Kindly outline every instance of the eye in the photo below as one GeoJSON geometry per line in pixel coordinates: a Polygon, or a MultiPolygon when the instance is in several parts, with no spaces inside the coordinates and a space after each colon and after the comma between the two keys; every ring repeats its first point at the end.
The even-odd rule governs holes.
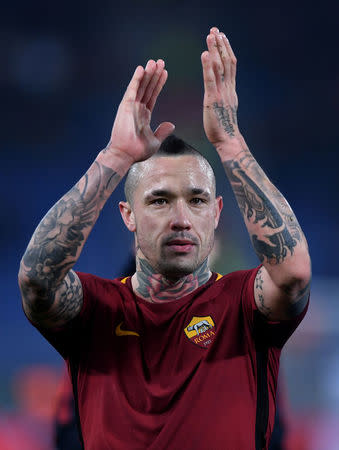
{"type": "Polygon", "coordinates": [[[201,198],[195,197],[196,198],[192,198],[190,201],[192,204],[197,205],[204,203],[205,203],[205,200],[201,198]]]}
{"type": "Polygon", "coordinates": [[[160,206],[161,206],[167,203],[167,200],[164,198],[158,198],[154,200],[150,203],[160,206]]]}

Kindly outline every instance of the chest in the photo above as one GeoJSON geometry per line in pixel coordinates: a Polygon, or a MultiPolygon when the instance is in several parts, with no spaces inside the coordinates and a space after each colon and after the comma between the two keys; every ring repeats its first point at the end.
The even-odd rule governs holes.
{"type": "Polygon", "coordinates": [[[93,319],[93,329],[86,354],[90,365],[95,367],[104,366],[104,370],[125,370],[142,371],[148,376],[164,379],[173,377],[184,373],[186,377],[197,367],[207,361],[225,361],[244,356],[252,352],[252,339],[239,301],[226,295],[220,295],[210,298],[189,302],[181,307],[160,314],[147,307],[136,304],[132,307],[127,308],[122,305],[119,311],[111,314],[107,310],[103,316],[99,312],[93,319]]]}

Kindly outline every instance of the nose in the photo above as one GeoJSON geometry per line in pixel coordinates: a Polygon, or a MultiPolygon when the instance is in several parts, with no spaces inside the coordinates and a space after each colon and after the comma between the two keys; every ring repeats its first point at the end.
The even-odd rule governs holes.
{"type": "Polygon", "coordinates": [[[190,230],[191,228],[191,222],[189,216],[189,211],[185,201],[178,201],[173,208],[173,214],[172,214],[170,226],[173,231],[184,230],[190,230]]]}

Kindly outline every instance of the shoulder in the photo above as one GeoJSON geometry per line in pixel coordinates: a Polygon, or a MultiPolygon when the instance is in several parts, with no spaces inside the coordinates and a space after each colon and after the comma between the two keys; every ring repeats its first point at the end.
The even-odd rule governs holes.
{"type": "Polygon", "coordinates": [[[129,301],[130,296],[131,296],[129,287],[124,283],[121,282],[122,278],[110,279],[87,273],[80,272],[76,272],[82,284],[83,296],[83,306],[81,316],[89,319],[91,316],[99,314],[102,318],[102,315],[114,313],[121,309],[123,304],[129,301]]]}
{"type": "Polygon", "coordinates": [[[76,273],[79,278],[81,282],[84,293],[84,295],[94,295],[95,297],[99,297],[107,294],[111,294],[122,289],[126,289],[125,284],[121,282],[122,278],[110,279],[87,273],[76,271],[76,273]]]}
{"type": "Polygon", "coordinates": [[[210,299],[220,299],[217,301],[223,304],[227,303],[236,307],[236,305],[241,306],[245,298],[247,303],[251,303],[254,302],[254,286],[256,274],[259,268],[253,268],[255,269],[239,270],[223,275],[216,274],[214,281],[209,286],[204,295],[210,299]]]}
{"type": "Polygon", "coordinates": [[[257,273],[261,266],[245,270],[238,270],[227,274],[217,278],[215,283],[216,285],[220,284],[220,285],[225,287],[238,290],[243,288],[248,285],[253,286],[257,273]]]}
{"type": "Polygon", "coordinates": [[[125,279],[124,277],[114,278],[111,279],[98,276],[93,274],[77,271],[75,271],[79,278],[82,283],[88,285],[95,285],[99,286],[100,285],[104,286],[111,285],[115,285],[124,284],[125,279]]]}
{"type": "Polygon", "coordinates": [[[122,291],[129,291],[128,283],[126,283],[128,277],[122,277],[110,279],[87,273],[76,271],[76,273],[80,280],[85,294],[93,294],[98,297],[98,296],[106,294],[111,294],[115,292],[122,291]]]}
{"type": "Polygon", "coordinates": [[[235,271],[223,276],[215,282],[215,288],[214,295],[223,298],[227,298],[230,300],[230,304],[237,308],[239,307],[242,310],[251,310],[255,309],[254,288],[257,273],[261,266],[245,270],[241,270],[235,271]]]}

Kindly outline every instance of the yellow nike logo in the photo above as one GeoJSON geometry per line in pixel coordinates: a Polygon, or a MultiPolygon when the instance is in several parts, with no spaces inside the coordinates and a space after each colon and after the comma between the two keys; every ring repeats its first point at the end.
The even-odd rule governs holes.
{"type": "Polygon", "coordinates": [[[117,327],[116,326],[115,332],[117,336],[124,336],[131,335],[140,337],[140,335],[136,332],[128,330],[122,330],[121,327],[123,323],[122,321],[117,327]]]}

